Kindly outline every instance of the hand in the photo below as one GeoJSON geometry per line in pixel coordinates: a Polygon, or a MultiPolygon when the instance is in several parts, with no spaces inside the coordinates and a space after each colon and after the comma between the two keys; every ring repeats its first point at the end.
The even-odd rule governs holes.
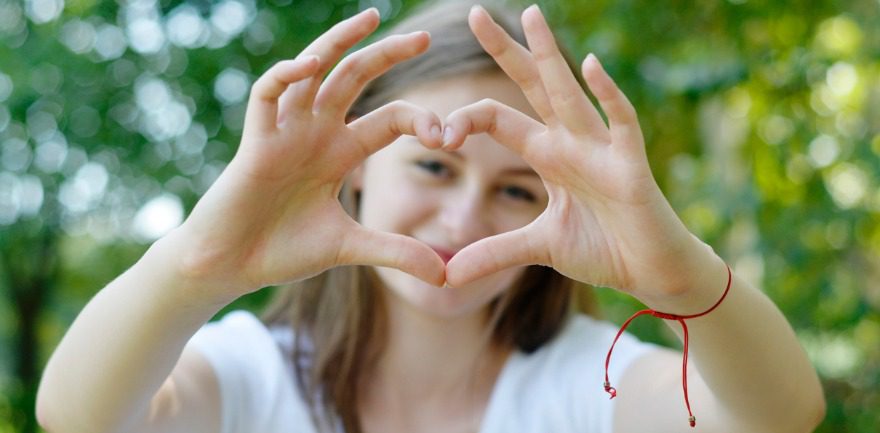
{"type": "Polygon", "coordinates": [[[691,299],[693,285],[711,283],[706,301],[723,289],[723,268],[709,265],[716,259],[710,249],[689,233],[662,194],[652,175],[645,152],[644,141],[634,108],[602,68],[595,56],[589,54],[582,66],[582,74],[609,120],[608,127],[576,81],[558,49],[549,28],[537,7],[532,6],[523,13],[522,20],[530,51],[516,42],[480,7],[474,7],[469,18],[472,30],[484,48],[520,87],[544,123],[539,122],[511,108],[491,100],[485,100],[460,109],[449,115],[445,123],[454,136],[443,148],[451,151],[462,145],[466,135],[485,132],[523,157],[543,179],[549,195],[548,207],[534,222],[520,229],[481,240],[461,250],[447,265],[447,282],[453,286],[458,286],[508,267],[535,264],[551,266],[568,277],[590,284],[618,288],[656,306],[685,294],[691,299]]]}
{"type": "Polygon", "coordinates": [[[277,63],[254,83],[248,106],[240,148],[224,172],[200,200],[187,220],[172,236],[182,239],[181,270],[188,277],[215,282],[223,296],[238,296],[265,286],[303,279],[338,265],[369,265],[395,267],[435,285],[444,284],[444,261],[429,247],[409,237],[370,230],[356,223],[343,209],[337,198],[345,177],[367,157],[403,134],[416,135],[422,143],[435,147],[441,146],[439,119],[435,114],[407,103],[393,102],[346,124],[345,114],[365,85],[397,63],[425,52],[430,42],[426,32],[387,37],[346,57],[322,83],[321,78],[344,53],[378,27],[379,14],[372,8],[338,24],[317,39],[295,59],[277,63]]]}

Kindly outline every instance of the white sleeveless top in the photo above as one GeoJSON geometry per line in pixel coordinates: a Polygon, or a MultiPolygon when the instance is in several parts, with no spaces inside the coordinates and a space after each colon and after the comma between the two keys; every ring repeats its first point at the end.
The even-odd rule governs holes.
{"type": "MultiPolygon", "coordinates": [[[[611,433],[614,401],[609,399],[603,388],[605,357],[617,330],[613,325],[582,315],[575,315],[557,337],[532,354],[515,352],[508,358],[495,383],[479,433],[611,433]]],[[[214,369],[219,382],[222,412],[221,433],[318,433],[296,384],[292,361],[283,353],[290,353],[293,337],[291,329],[267,329],[251,312],[234,311],[200,329],[187,345],[201,352],[214,369]]],[[[659,347],[641,342],[625,333],[615,347],[609,374],[615,382],[620,383],[622,374],[635,358],[659,347]]]]}

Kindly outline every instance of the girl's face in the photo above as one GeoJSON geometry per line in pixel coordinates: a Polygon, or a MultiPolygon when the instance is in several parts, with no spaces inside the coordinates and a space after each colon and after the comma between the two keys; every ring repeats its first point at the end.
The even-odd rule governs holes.
{"type": "MultiPolygon", "coordinates": [[[[368,158],[355,178],[355,187],[361,190],[360,221],[366,227],[412,237],[430,246],[446,261],[464,247],[486,237],[520,228],[531,222],[546,208],[548,197],[541,179],[521,158],[486,134],[469,136],[459,151],[452,153],[424,148],[415,137],[404,136],[368,158]]],[[[396,269],[376,268],[379,277],[394,299],[423,312],[442,317],[453,317],[472,312],[487,305],[490,300],[513,283],[525,268],[506,270],[458,288],[435,287],[396,269]]],[[[441,119],[456,109],[485,98],[492,98],[531,116],[536,117],[521,90],[507,77],[499,73],[478,74],[426,83],[402,94],[400,98],[434,111],[441,119]]]]}

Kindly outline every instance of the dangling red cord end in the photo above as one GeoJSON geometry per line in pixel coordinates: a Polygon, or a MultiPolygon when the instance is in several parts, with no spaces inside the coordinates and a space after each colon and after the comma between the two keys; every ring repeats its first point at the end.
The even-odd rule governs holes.
{"type": "Polygon", "coordinates": [[[637,317],[645,314],[649,314],[662,319],[669,320],[675,320],[679,322],[683,328],[684,340],[682,370],[682,384],[684,395],[685,403],[690,416],[688,420],[691,427],[695,427],[696,419],[691,410],[688,394],[687,377],[687,364],[689,339],[688,330],[685,320],[695,318],[706,315],[716,309],[726,297],[731,286],[732,280],[732,272],[729,266],[727,266],[728,280],[726,287],[720,299],[711,307],[707,310],[701,313],[690,315],[677,315],[659,312],[649,309],[638,311],[625,321],[619,330],[613,341],[606,357],[605,368],[605,380],[604,385],[605,391],[609,393],[612,400],[616,395],[616,389],[610,386],[608,375],[610,360],[612,352],[616,343],[629,324],[637,317]]]}
{"type": "Polygon", "coordinates": [[[617,396],[617,392],[615,388],[610,386],[610,383],[606,381],[605,383],[604,381],[604,388],[606,392],[610,395],[609,399],[613,399],[617,396]]]}

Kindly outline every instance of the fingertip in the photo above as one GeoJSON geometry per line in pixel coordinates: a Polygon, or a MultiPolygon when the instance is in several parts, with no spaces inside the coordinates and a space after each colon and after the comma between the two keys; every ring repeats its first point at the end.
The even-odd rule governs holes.
{"type": "Polygon", "coordinates": [[[418,46],[418,53],[422,53],[426,51],[430,47],[431,41],[431,36],[429,32],[425,31],[416,31],[406,35],[417,40],[418,46]]]}
{"type": "Polygon", "coordinates": [[[582,65],[582,69],[586,76],[588,72],[593,70],[604,71],[604,68],[599,60],[593,53],[589,53],[584,60],[582,65]]]}
{"type": "Polygon", "coordinates": [[[454,288],[462,287],[476,279],[471,276],[470,277],[460,271],[460,265],[457,263],[461,260],[456,260],[455,255],[446,265],[445,278],[445,282],[447,286],[454,288]]]}
{"type": "Polygon", "coordinates": [[[469,19],[475,19],[484,18],[488,16],[491,21],[491,17],[488,13],[485,8],[478,4],[474,4],[471,8],[469,12],[469,19]]]}
{"type": "Polygon", "coordinates": [[[441,126],[436,123],[431,125],[429,135],[430,140],[431,148],[437,148],[443,145],[442,138],[442,133],[441,126]]]}
{"type": "Polygon", "coordinates": [[[446,277],[446,268],[443,260],[437,257],[440,265],[437,272],[435,274],[432,281],[429,282],[439,287],[441,287],[448,284],[446,277]]]}
{"type": "Polygon", "coordinates": [[[382,16],[381,15],[377,7],[371,7],[369,8],[368,8],[361,13],[364,15],[368,15],[372,16],[376,18],[380,18],[382,16]]]}
{"type": "Polygon", "coordinates": [[[320,66],[320,60],[318,56],[314,55],[310,55],[298,58],[291,60],[287,60],[280,62],[280,67],[277,73],[277,77],[288,84],[292,84],[312,76],[317,72],[320,66]]]}
{"type": "Polygon", "coordinates": [[[307,70],[312,71],[316,70],[320,64],[320,57],[317,55],[311,54],[313,55],[308,55],[303,58],[302,61],[307,70]]]}
{"type": "Polygon", "coordinates": [[[367,31],[371,32],[377,28],[381,21],[381,17],[380,13],[376,7],[371,7],[352,18],[362,18],[368,21],[368,26],[367,31]]]}
{"type": "Polygon", "coordinates": [[[471,8],[468,14],[468,24],[473,32],[475,28],[480,14],[479,9],[478,10],[479,5],[475,5],[471,7],[471,8]]]}
{"type": "Polygon", "coordinates": [[[531,29],[532,32],[541,30],[546,31],[550,29],[542,12],[537,4],[533,4],[522,12],[521,21],[524,29],[531,29]]]}
{"type": "Polygon", "coordinates": [[[407,110],[412,110],[410,116],[411,127],[400,129],[404,134],[415,135],[419,142],[426,147],[430,149],[438,149],[442,144],[442,133],[440,119],[436,114],[429,110],[420,107],[416,107],[406,104],[407,110]]]}
{"type": "Polygon", "coordinates": [[[460,284],[456,281],[455,274],[456,267],[452,265],[457,261],[454,255],[450,260],[450,261],[446,263],[445,274],[445,286],[452,288],[460,287],[460,284]]]}
{"type": "Polygon", "coordinates": [[[596,56],[592,53],[589,53],[582,64],[582,74],[591,92],[599,99],[607,99],[613,97],[616,85],[608,74],[596,56]]]}
{"type": "Polygon", "coordinates": [[[541,16],[541,11],[538,5],[536,4],[532,4],[523,11],[522,16],[524,20],[528,17],[535,17],[536,15],[541,16]]]}
{"type": "Polygon", "coordinates": [[[585,80],[589,82],[594,74],[594,70],[598,67],[597,60],[593,53],[588,53],[581,65],[581,72],[585,80]]]}
{"type": "Polygon", "coordinates": [[[445,269],[442,265],[442,260],[438,258],[441,262],[440,267],[438,268],[432,264],[432,270],[426,269],[420,270],[416,272],[409,270],[400,269],[401,271],[409,273],[419,279],[435,287],[443,287],[446,283],[445,269]]]}
{"type": "Polygon", "coordinates": [[[443,144],[442,137],[442,129],[439,122],[434,122],[432,121],[427,128],[427,131],[419,136],[420,142],[426,147],[430,149],[437,149],[441,148],[443,144]]]}
{"type": "Polygon", "coordinates": [[[448,124],[443,127],[442,146],[444,150],[454,150],[455,146],[456,136],[456,129],[448,124]]]}
{"type": "Polygon", "coordinates": [[[442,259],[432,250],[426,246],[421,247],[427,248],[426,252],[432,256],[430,262],[420,261],[413,266],[418,266],[418,269],[414,268],[417,272],[411,273],[423,281],[437,287],[443,287],[446,283],[446,266],[442,259]]]}

